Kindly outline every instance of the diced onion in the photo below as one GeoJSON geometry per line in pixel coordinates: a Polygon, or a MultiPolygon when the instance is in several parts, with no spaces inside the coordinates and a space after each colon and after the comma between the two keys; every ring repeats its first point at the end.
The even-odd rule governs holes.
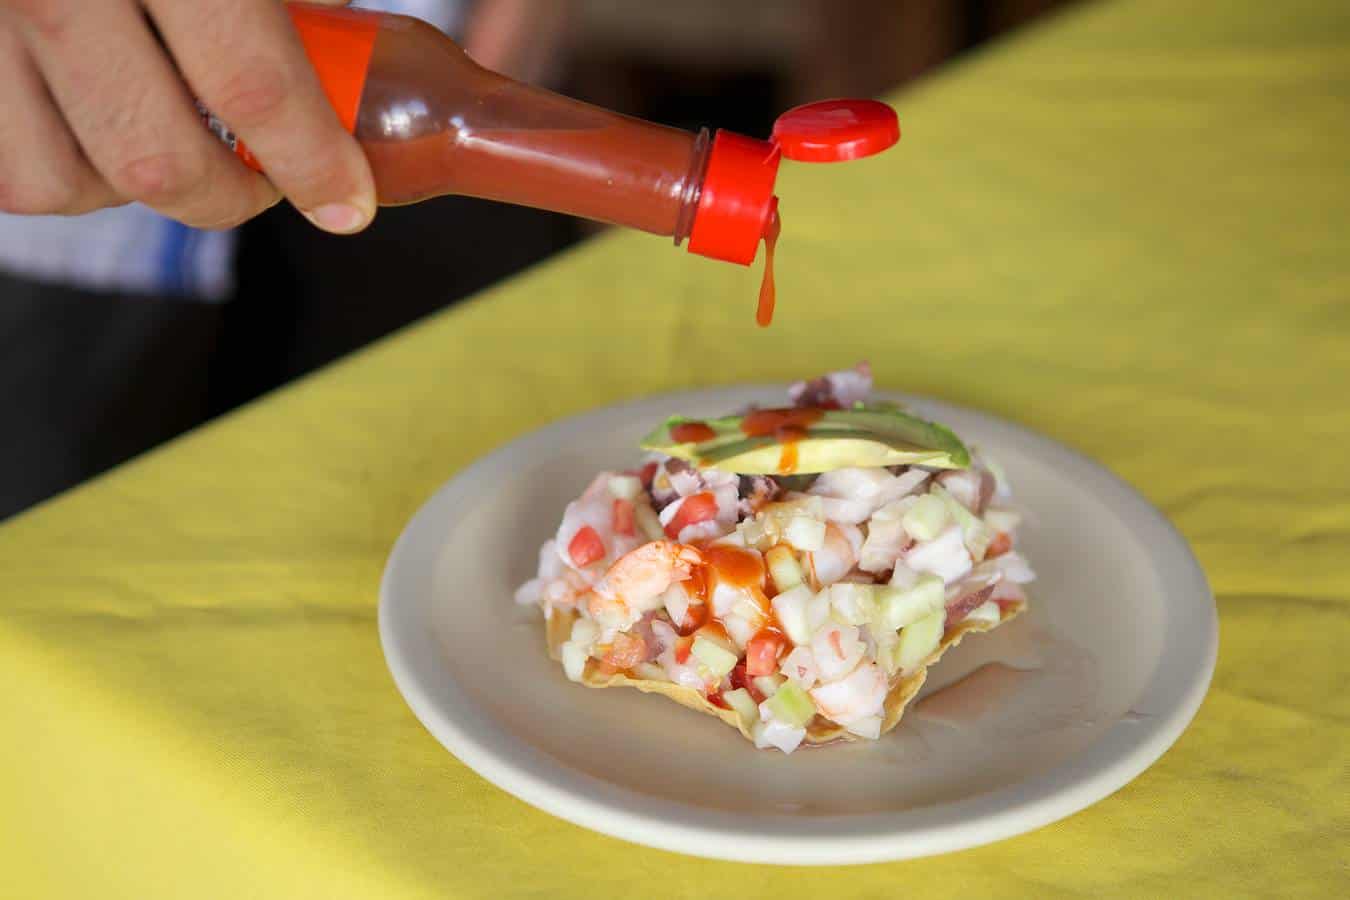
{"type": "Polygon", "coordinates": [[[771,602],[774,611],[787,636],[795,644],[806,644],[810,639],[812,629],[808,616],[808,607],[814,596],[807,586],[800,584],[795,587],[774,597],[771,602]]]}
{"type": "Polygon", "coordinates": [[[825,522],[804,516],[795,516],[789,519],[783,534],[784,539],[799,551],[804,552],[813,552],[821,549],[824,545],[825,531],[825,522]]]}
{"type": "Polygon", "coordinates": [[[561,658],[566,677],[575,682],[581,682],[586,664],[589,657],[586,651],[577,644],[570,641],[563,644],[561,648],[561,658]]]}

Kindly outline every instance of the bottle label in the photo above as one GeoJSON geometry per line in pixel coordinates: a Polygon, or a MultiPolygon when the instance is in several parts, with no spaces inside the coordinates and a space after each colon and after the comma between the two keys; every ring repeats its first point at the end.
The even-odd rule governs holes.
{"type": "Polygon", "coordinates": [[[196,101],[196,108],[203,122],[207,128],[247,165],[256,170],[261,171],[256,159],[253,155],[221,119],[216,116],[199,101],[196,101]]]}
{"type": "MultiPolygon", "coordinates": [[[[366,10],[287,4],[286,9],[329,102],[342,125],[350,133],[354,133],[358,109],[381,18],[380,14],[366,10]]],[[[259,162],[226,124],[198,101],[197,109],[205,125],[247,165],[257,171],[262,171],[259,162]]]]}

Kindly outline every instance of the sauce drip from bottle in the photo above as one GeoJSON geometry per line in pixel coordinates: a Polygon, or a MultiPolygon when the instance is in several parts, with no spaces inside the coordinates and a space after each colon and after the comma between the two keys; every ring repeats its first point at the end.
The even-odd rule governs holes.
{"type": "Polygon", "coordinates": [[[776,290],[774,278],[774,254],[781,229],[781,221],[775,201],[774,208],[764,234],[765,251],[765,265],[759,294],[756,321],[760,327],[767,327],[771,324],[776,305],[776,290]]]}

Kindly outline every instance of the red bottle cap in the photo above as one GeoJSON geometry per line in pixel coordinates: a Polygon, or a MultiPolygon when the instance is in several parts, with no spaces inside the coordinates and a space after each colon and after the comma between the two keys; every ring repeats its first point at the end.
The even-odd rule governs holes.
{"type": "Polygon", "coordinates": [[[783,114],[775,122],[772,139],[780,148],[784,156],[792,160],[814,162],[848,161],[874,155],[894,145],[900,138],[898,118],[894,110],[886,104],[871,100],[839,99],[815,102],[797,107],[783,114]]]}
{"type": "Polygon", "coordinates": [[[776,202],[773,190],[781,158],[814,162],[853,160],[881,152],[898,142],[900,131],[895,111],[878,101],[841,99],[822,101],[797,107],[780,116],[774,125],[772,141],[762,141],[726,131],[718,131],[713,142],[690,235],[688,252],[746,265],[752,263],[776,202]]]}
{"type": "Polygon", "coordinates": [[[715,135],[704,177],[696,213],[691,229],[688,247],[689,252],[745,265],[752,263],[771,213],[774,185],[780,161],[780,152],[774,144],[720,129],[715,135]]]}

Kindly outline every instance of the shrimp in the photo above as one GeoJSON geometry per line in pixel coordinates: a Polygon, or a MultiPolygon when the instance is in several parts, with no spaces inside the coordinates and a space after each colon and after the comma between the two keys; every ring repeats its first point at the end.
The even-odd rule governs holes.
{"type": "Polygon", "coordinates": [[[586,607],[593,618],[607,626],[627,627],[645,612],[662,606],[664,592],[674,584],[690,578],[694,566],[702,563],[702,556],[696,548],[670,541],[656,541],[641,546],[619,558],[596,585],[586,607]]]}
{"type": "Polygon", "coordinates": [[[888,686],[885,673],[873,662],[858,667],[851,673],[840,680],[814,687],[809,692],[819,711],[828,718],[845,725],[882,715],[888,686]]]}
{"type": "Polygon", "coordinates": [[[817,582],[823,586],[837,582],[847,574],[858,561],[858,555],[863,543],[862,531],[854,525],[829,521],[826,526],[824,544],[820,549],[810,554],[811,567],[817,582]]]}

